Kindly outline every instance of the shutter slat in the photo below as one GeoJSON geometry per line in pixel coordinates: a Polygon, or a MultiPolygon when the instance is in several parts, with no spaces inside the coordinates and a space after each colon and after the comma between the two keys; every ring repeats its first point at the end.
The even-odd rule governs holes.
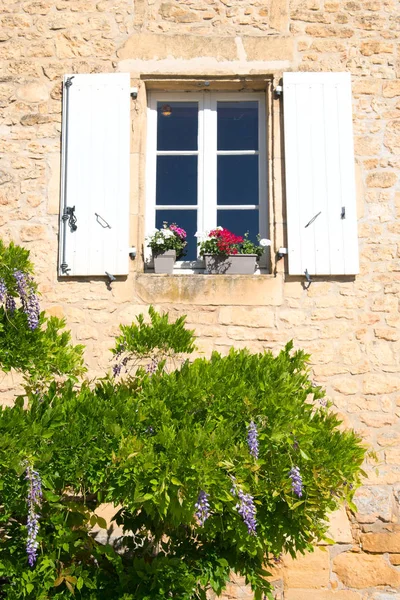
{"type": "Polygon", "coordinates": [[[68,275],[104,276],[106,272],[116,275],[128,275],[129,214],[130,78],[129,74],[107,74],[75,75],[68,96],[68,111],[64,110],[63,133],[63,145],[68,138],[68,145],[62,149],[67,158],[65,177],[67,190],[62,202],[67,206],[75,206],[78,229],[71,233],[68,227],[60,227],[66,241],[66,261],[68,265],[68,275]],[[96,213],[111,226],[102,228],[96,213]]]}
{"type": "Polygon", "coordinates": [[[352,122],[351,89],[350,75],[346,73],[285,73],[283,80],[286,190],[287,206],[289,274],[303,275],[306,269],[310,275],[358,274],[358,251],[352,122]],[[341,220],[341,207],[345,206],[346,218],[341,220]],[[317,217],[309,226],[304,227],[313,217],[317,217]]]}

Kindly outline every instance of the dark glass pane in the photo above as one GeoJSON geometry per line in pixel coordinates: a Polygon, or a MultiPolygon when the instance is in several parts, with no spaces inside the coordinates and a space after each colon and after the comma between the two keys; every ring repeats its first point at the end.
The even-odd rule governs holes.
{"type": "Polygon", "coordinates": [[[197,230],[197,210],[156,210],[156,228],[162,228],[164,220],[169,224],[174,223],[181,227],[186,231],[188,244],[186,247],[186,255],[179,260],[196,260],[197,256],[197,238],[194,236],[197,230]]]}
{"type": "Polygon", "coordinates": [[[157,109],[158,116],[157,139],[157,149],[169,151],[180,150],[198,150],[198,106],[196,102],[157,102],[157,109]]]}
{"type": "Polygon", "coordinates": [[[217,102],[217,117],[218,127],[217,132],[218,136],[217,141],[217,146],[218,150],[258,150],[258,103],[254,101],[241,101],[237,102],[217,102]]]}
{"type": "Polygon", "coordinates": [[[157,156],[157,163],[156,188],[156,204],[159,205],[197,205],[197,156],[157,156]]]}
{"type": "Polygon", "coordinates": [[[257,235],[259,232],[259,210],[233,210],[217,210],[217,224],[229,230],[234,234],[243,236],[248,230],[249,234],[249,239],[256,243],[257,241],[257,235]]]}
{"type": "Polygon", "coordinates": [[[227,155],[219,155],[217,161],[217,201],[218,205],[252,204],[258,205],[259,201],[258,184],[258,155],[241,155],[237,156],[227,155]]]}

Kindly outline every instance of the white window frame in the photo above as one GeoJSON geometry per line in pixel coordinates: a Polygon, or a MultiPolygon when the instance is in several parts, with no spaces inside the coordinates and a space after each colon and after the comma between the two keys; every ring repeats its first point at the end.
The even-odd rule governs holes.
{"type": "MultiPolygon", "coordinates": [[[[156,217],[156,167],[158,155],[198,155],[198,184],[197,231],[210,230],[217,227],[217,155],[259,155],[259,232],[262,239],[268,237],[267,153],[266,93],[262,92],[223,92],[215,91],[193,92],[151,92],[149,94],[147,117],[146,194],[146,235],[154,229],[156,217]],[[249,150],[217,151],[217,101],[258,101],[259,147],[258,151],[249,150]],[[199,107],[198,136],[198,151],[157,151],[157,102],[178,102],[180,101],[198,102],[199,107]]],[[[175,263],[175,270],[185,269],[194,272],[204,269],[204,262],[200,257],[195,261],[180,261],[175,263]]],[[[218,205],[218,210],[243,210],[255,208],[256,205],[218,205]]],[[[194,209],[193,205],[170,206],[157,206],[157,208],[180,209],[194,209]]],[[[151,257],[151,250],[145,245],[145,261],[149,264],[151,257]]],[[[260,266],[266,267],[266,257],[264,253],[260,266]]],[[[246,232],[235,232],[240,235],[246,232]]]]}

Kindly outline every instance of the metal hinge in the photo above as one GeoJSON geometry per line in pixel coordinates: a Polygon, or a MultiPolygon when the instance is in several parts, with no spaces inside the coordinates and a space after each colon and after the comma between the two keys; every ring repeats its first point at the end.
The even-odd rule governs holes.
{"type": "Polygon", "coordinates": [[[77,219],[74,213],[75,213],[75,206],[73,207],[64,207],[64,211],[63,213],[62,220],[65,224],[68,220],[68,224],[71,232],[75,232],[77,229],[77,219]]]}

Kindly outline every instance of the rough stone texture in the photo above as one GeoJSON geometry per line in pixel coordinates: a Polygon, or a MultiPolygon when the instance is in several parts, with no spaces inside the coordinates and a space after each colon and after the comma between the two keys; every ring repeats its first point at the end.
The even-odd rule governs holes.
{"type": "MultiPolygon", "coordinates": [[[[189,326],[195,328],[199,355],[209,355],[213,349],[225,353],[231,345],[277,352],[289,339],[311,354],[312,377],[327,390],[345,425],[354,427],[377,452],[378,464],[366,463],[367,480],[353,498],[358,512],[348,520],[344,510],[331,518],[329,535],[337,544],[294,562],[287,558],[274,572],[277,600],[400,600],[398,530],[400,507],[400,188],[400,8],[398,0],[121,0],[117,2],[80,0],[0,0],[0,131],[2,142],[0,161],[0,237],[23,244],[33,253],[44,309],[66,319],[75,339],[86,343],[91,378],[109,368],[109,349],[120,322],[129,323],[151,303],[175,317],[187,313],[189,326]],[[269,98],[269,167],[271,198],[272,275],[260,277],[192,276],[155,276],[144,274],[140,256],[132,264],[128,279],[115,282],[109,291],[102,280],[60,281],[57,277],[57,246],[60,176],[61,86],[62,74],[127,71],[140,94],[132,106],[134,116],[132,131],[132,182],[130,243],[141,249],[144,241],[146,86],[185,90],[199,89],[199,82],[210,79],[212,89],[265,89],[268,81],[277,86],[283,71],[349,71],[352,75],[361,270],[356,279],[338,278],[315,280],[307,291],[299,279],[285,277],[284,261],[275,262],[274,250],[286,245],[285,214],[282,192],[281,99],[269,98]]],[[[225,596],[232,599],[253,597],[241,578],[233,579],[225,596]]],[[[6,377],[0,383],[1,402],[12,403],[18,378],[6,377]]]]}
{"type": "Polygon", "coordinates": [[[342,553],[333,560],[333,569],[339,579],[345,586],[360,589],[386,585],[396,588],[400,585],[400,572],[386,562],[385,558],[381,555],[369,555],[358,553],[342,553]]]}

